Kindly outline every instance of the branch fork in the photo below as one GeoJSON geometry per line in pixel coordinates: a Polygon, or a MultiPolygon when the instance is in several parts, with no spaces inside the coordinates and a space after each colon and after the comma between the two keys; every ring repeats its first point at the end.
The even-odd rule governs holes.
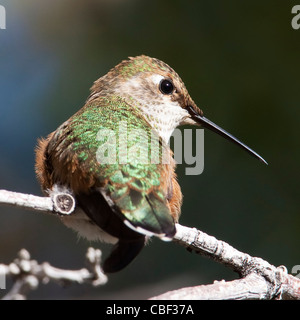
{"type": "Polygon", "coordinates": [[[46,284],[52,281],[59,283],[61,285],[65,285],[71,283],[76,283],[81,284],[86,283],[91,284],[94,286],[98,286],[106,284],[108,278],[104,274],[100,266],[101,260],[101,251],[97,249],[89,248],[86,255],[86,263],[87,267],[79,270],[64,270],[52,266],[47,262],[40,264],[35,260],[32,260],[28,251],[24,249],[20,250],[16,259],[11,263],[8,266],[0,264],[0,269],[5,277],[10,276],[14,281],[13,287],[10,290],[2,299],[5,300],[25,300],[29,291],[37,289],[40,283],[46,284]]]}
{"type": "MultiPolygon", "coordinates": [[[[240,278],[232,281],[216,281],[212,284],[190,287],[168,292],[150,299],[156,300],[163,299],[300,299],[300,279],[289,274],[284,266],[275,267],[266,261],[258,257],[253,257],[234,248],[225,242],[194,228],[189,228],[176,223],[177,232],[174,237],[174,242],[185,247],[189,250],[210,258],[230,268],[239,274],[240,278]]],[[[24,249],[20,251],[16,260],[8,266],[0,265],[0,270],[16,279],[12,289],[4,298],[9,299],[25,298],[28,291],[37,288],[40,281],[44,283],[49,281],[64,282],[90,283],[95,286],[107,283],[107,278],[103,273],[100,265],[101,257],[101,251],[90,248],[87,253],[88,268],[75,271],[53,268],[48,262],[38,265],[35,260],[31,260],[28,252],[24,249]]],[[[68,215],[74,212],[76,205],[73,195],[66,190],[57,190],[48,197],[41,197],[4,190],[0,190],[0,204],[7,205],[53,214],[68,215]]]]}

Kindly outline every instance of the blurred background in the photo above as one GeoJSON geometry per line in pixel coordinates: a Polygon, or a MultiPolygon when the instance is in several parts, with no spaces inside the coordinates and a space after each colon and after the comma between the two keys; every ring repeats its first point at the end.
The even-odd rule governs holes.
{"type": "MultiPolygon", "coordinates": [[[[144,54],[158,58],[168,63],[180,74],[194,100],[207,117],[242,140],[269,161],[269,166],[264,165],[237,147],[213,133],[205,131],[205,170],[200,176],[186,176],[184,165],[179,165],[177,172],[184,196],[181,224],[197,228],[229,243],[240,250],[265,259],[275,265],[286,265],[289,271],[300,262],[299,244],[300,216],[299,208],[300,118],[300,30],[291,28],[292,8],[298,2],[285,0],[251,1],[230,0],[226,1],[182,0],[152,1],[124,0],[65,0],[39,1],[0,0],[6,11],[6,30],[0,30],[0,189],[42,195],[34,174],[34,150],[37,139],[53,131],[83,105],[93,82],[122,60],[130,56],[144,54]]],[[[187,252],[183,247],[154,238],[133,263],[121,272],[110,276],[107,286],[97,287],[73,285],[62,288],[54,284],[42,285],[28,296],[32,299],[84,299],[88,298],[115,299],[143,299],[180,287],[210,283],[215,280],[234,279],[237,275],[225,267],[198,255],[187,252]]],[[[62,225],[57,218],[15,208],[0,207],[0,263],[10,263],[21,248],[26,248],[38,262],[47,261],[60,268],[77,269],[83,266],[85,252],[90,245],[103,249],[105,255],[111,248],[107,245],[78,239],[76,234],[62,225]]]]}

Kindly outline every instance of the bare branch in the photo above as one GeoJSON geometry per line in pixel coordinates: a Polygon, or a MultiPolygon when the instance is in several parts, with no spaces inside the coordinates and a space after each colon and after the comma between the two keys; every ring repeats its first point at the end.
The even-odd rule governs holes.
{"type": "MultiPolygon", "coordinates": [[[[300,299],[300,279],[289,274],[284,266],[276,267],[264,260],[239,251],[228,244],[204,233],[194,228],[189,228],[176,224],[177,232],[173,241],[185,247],[189,250],[208,257],[227,266],[239,274],[241,279],[227,282],[223,281],[208,285],[204,285],[181,289],[163,294],[151,299],[300,299]]],[[[82,283],[88,281],[95,285],[103,284],[108,280],[102,272],[100,265],[101,252],[90,251],[89,262],[89,268],[76,271],[63,270],[55,268],[46,263],[39,265],[34,261],[29,260],[29,253],[20,252],[18,261],[8,266],[0,265],[0,271],[13,275],[20,275],[11,291],[5,298],[25,298],[27,292],[38,286],[39,281],[66,281],[82,283]]],[[[48,197],[41,197],[0,190],[0,203],[53,214],[72,214],[75,208],[75,199],[69,190],[57,190],[48,197]]]]}
{"type": "Polygon", "coordinates": [[[75,200],[71,193],[63,192],[53,192],[50,197],[41,197],[28,194],[13,192],[5,190],[0,190],[0,204],[18,207],[35,211],[40,211],[51,214],[56,213],[64,215],[70,214],[74,211],[75,207],[75,200]]]}
{"type": "Polygon", "coordinates": [[[56,282],[60,284],[73,283],[83,284],[84,283],[92,284],[93,286],[97,286],[106,284],[108,278],[104,274],[100,266],[101,260],[101,251],[97,249],[89,248],[86,255],[87,268],[83,268],[79,270],[65,270],[53,267],[47,261],[39,265],[36,260],[31,260],[30,255],[27,250],[23,249],[18,253],[18,257],[9,265],[0,265],[0,269],[5,276],[9,276],[15,281],[11,290],[1,299],[6,300],[24,300],[29,292],[30,291],[36,289],[40,283],[46,284],[51,281],[56,282]]]}
{"type": "Polygon", "coordinates": [[[229,267],[242,276],[246,276],[254,270],[257,272],[264,269],[264,272],[274,272],[277,268],[260,258],[253,257],[234,248],[225,242],[217,239],[195,228],[190,228],[177,224],[176,227],[177,231],[175,236],[174,241],[186,247],[187,249],[208,257],[229,267]]]}
{"type": "Polygon", "coordinates": [[[206,285],[202,285],[191,287],[184,288],[168,292],[152,298],[149,300],[232,300],[232,299],[236,300],[245,299],[249,300],[254,299],[266,299],[266,292],[268,292],[268,286],[265,280],[259,276],[252,272],[251,274],[242,279],[235,280],[227,282],[223,281],[215,281],[214,284],[206,285]]]}
{"type": "Polygon", "coordinates": [[[52,213],[54,212],[54,206],[51,198],[49,197],[40,197],[27,194],[20,193],[8,191],[6,190],[0,190],[0,204],[18,207],[26,209],[30,209],[36,211],[40,211],[52,213]]]}
{"type": "Polygon", "coordinates": [[[203,285],[176,290],[151,298],[156,300],[163,299],[220,299],[224,300],[229,299],[300,299],[300,279],[287,274],[287,270],[284,266],[276,267],[261,258],[253,257],[245,253],[239,251],[228,244],[204,233],[194,228],[185,227],[178,224],[176,226],[177,232],[174,238],[174,241],[190,250],[210,258],[227,266],[237,272],[243,278],[228,282],[222,281],[209,285],[203,285]]]}

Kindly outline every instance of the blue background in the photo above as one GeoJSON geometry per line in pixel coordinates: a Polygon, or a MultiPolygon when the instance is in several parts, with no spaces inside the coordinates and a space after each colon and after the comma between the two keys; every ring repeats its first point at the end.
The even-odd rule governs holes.
{"type": "MultiPolygon", "coordinates": [[[[212,133],[205,131],[205,168],[201,176],[185,176],[183,164],[178,166],[178,177],[184,196],[181,224],[195,227],[229,243],[235,247],[254,256],[260,256],[275,265],[285,264],[289,271],[295,265],[300,264],[299,245],[300,212],[299,181],[300,89],[300,30],[294,30],[291,25],[293,1],[281,0],[266,1],[216,0],[212,2],[199,0],[183,1],[94,0],[10,1],[1,0],[0,4],[6,7],[7,29],[0,31],[0,189],[4,189],[40,195],[41,191],[36,181],[34,170],[34,150],[37,138],[46,135],[55,129],[83,105],[92,83],[120,61],[130,56],[145,54],[161,59],[171,65],[182,77],[192,97],[207,117],[242,140],[269,161],[269,166],[265,166],[232,144],[212,133]]],[[[215,262],[188,252],[175,244],[153,239],[133,263],[121,272],[110,276],[107,286],[96,288],[87,285],[62,288],[55,284],[43,285],[29,295],[30,299],[108,298],[141,299],[185,286],[210,283],[215,280],[236,278],[236,274],[215,262]]],[[[26,248],[38,262],[47,261],[59,268],[76,269],[83,267],[85,250],[91,245],[101,248],[105,254],[110,248],[106,245],[79,240],[74,232],[66,228],[54,217],[14,208],[0,207],[0,263],[10,263],[21,248],[26,248]]]]}

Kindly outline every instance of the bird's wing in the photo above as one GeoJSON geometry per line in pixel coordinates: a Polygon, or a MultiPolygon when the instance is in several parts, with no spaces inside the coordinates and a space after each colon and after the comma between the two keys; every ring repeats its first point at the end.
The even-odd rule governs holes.
{"type": "MultiPolygon", "coordinates": [[[[114,96],[100,98],[84,107],[57,130],[49,143],[48,150],[51,150],[51,160],[53,168],[53,174],[52,179],[56,182],[68,185],[74,190],[76,195],[87,194],[91,190],[98,190],[114,213],[120,217],[128,227],[145,235],[156,235],[164,239],[171,238],[175,233],[175,225],[167,204],[165,187],[168,169],[168,165],[161,163],[161,156],[167,149],[158,138],[147,122],[140,114],[138,107],[131,106],[124,99],[114,96]],[[151,138],[156,148],[151,148],[151,138]],[[125,156],[127,152],[127,160],[125,156]]],[[[101,215],[101,203],[99,207],[90,214],[97,224],[97,215],[101,215]]]]}

